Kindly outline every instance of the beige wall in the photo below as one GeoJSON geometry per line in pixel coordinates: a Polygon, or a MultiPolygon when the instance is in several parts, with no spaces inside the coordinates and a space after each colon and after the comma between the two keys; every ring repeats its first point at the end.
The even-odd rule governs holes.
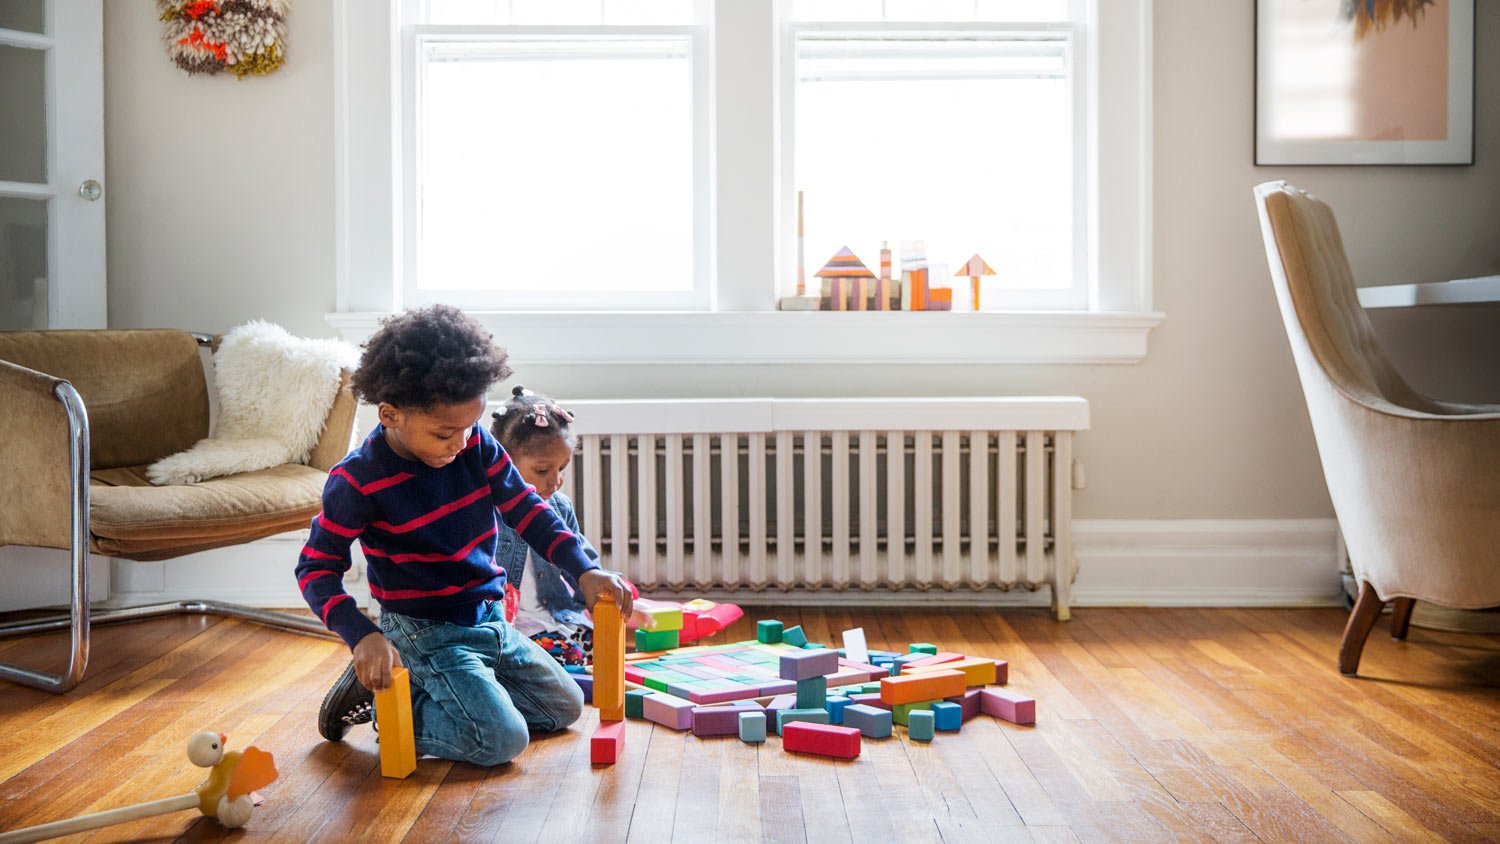
{"type": "MultiPolygon", "coordinates": [[[[1077,515],[1091,519],[1223,519],[1316,518],[1331,515],[1302,399],[1268,280],[1250,190],[1259,181],[1285,177],[1323,196],[1340,211],[1355,273],[1367,285],[1493,274],[1500,267],[1500,53],[1484,46],[1500,43],[1500,3],[1478,3],[1477,166],[1446,168],[1259,168],[1252,166],[1253,4],[1155,0],[1155,298],[1167,321],[1152,334],[1150,356],[1137,366],[781,367],[526,368],[515,380],[566,397],[1079,394],[1092,401],[1094,429],[1081,438],[1077,450],[1088,471],[1089,489],[1077,498],[1077,515]]],[[[306,0],[293,5],[288,67],[266,80],[186,79],[164,59],[148,3],[106,3],[107,141],[110,180],[110,320],[116,326],[170,325],[220,331],[251,316],[275,320],[303,334],[332,335],[321,316],[333,306],[330,14],[325,0],[306,0]]]]}

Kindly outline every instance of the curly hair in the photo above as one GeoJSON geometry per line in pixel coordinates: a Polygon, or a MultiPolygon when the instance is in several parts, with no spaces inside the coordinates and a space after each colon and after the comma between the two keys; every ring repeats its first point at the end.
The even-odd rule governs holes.
{"type": "Polygon", "coordinates": [[[437,405],[467,402],[485,396],[491,387],[511,374],[506,352],[476,320],[450,305],[434,305],[388,318],[364,346],[357,371],[351,376],[354,394],[364,402],[422,409],[437,405]]]}
{"type": "Polygon", "coordinates": [[[512,389],[513,397],[505,404],[503,411],[492,413],[491,433],[508,452],[515,454],[524,453],[544,442],[564,441],[571,448],[576,445],[571,429],[573,415],[559,406],[553,399],[532,392],[519,385],[512,389]]]}

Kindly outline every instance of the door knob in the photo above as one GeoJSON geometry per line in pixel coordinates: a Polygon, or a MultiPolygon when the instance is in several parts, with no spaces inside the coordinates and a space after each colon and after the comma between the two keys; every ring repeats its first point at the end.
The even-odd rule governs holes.
{"type": "Polygon", "coordinates": [[[81,197],[88,201],[95,201],[99,199],[102,194],[102,186],[96,179],[87,179],[79,187],[78,192],[81,197]]]}

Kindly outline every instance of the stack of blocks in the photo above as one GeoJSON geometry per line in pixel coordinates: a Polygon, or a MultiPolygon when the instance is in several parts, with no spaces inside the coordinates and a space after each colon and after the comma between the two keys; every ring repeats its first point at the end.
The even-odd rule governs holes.
{"type": "MultiPolygon", "coordinates": [[[[612,599],[601,597],[593,607],[594,625],[594,668],[592,698],[600,717],[600,724],[591,738],[590,753],[592,764],[614,764],[623,748],[626,705],[624,662],[624,622],[618,605],[612,599]]],[[[679,610],[678,614],[679,626],[681,615],[679,610]]]]}
{"type": "Polygon", "coordinates": [[[680,633],[684,625],[683,612],[681,608],[659,608],[644,611],[647,618],[646,622],[635,631],[635,647],[637,651],[645,652],[670,650],[678,648],[680,644],[680,633]]]}

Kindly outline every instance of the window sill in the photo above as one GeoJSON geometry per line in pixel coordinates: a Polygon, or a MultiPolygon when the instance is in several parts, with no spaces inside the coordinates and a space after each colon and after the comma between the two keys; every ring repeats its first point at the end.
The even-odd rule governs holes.
{"type": "MultiPolygon", "coordinates": [[[[1132,364],[1145,358],[1149,331],[1165,318],[1161,312],[832,313],[828,312],[512,312],[474,311],[474,315],[495,335],[517,363],[578,365],[913,364],[1132,364]]],[[[347,342],[363,343],[389,314],[369,311],[329,313],[325,319],[347,342]]]]}

